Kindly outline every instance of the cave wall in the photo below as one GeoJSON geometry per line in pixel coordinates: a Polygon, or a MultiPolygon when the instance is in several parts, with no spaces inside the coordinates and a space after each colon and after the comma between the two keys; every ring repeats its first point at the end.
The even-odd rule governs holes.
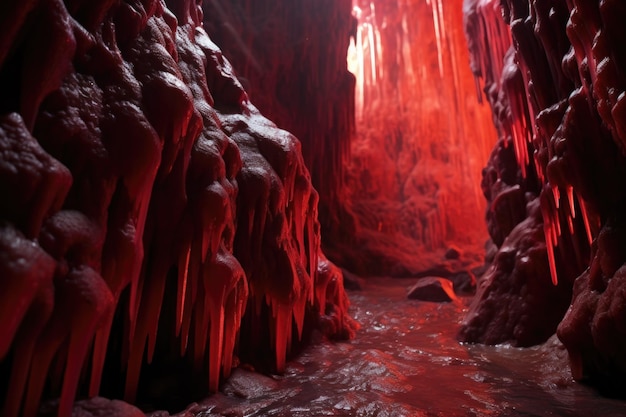
{"type": "Polygon", "coordinates": [[[204,22],[207,31],[228,57],[237,69],[237,76],[260,111],[279,126],[293,133],[300,139],[305,162],[310,172],[313,185],[319,194],[319,213],[325,253],[334,260],[340,260],[337,242],[353,243],[354,221],[351,211],[345,200],[345,167],[349,159],[350,145],[355,129],[354,99],[355,77],[347,69],[346,55],[351,35],[355,35],[356,23],[351,14],[353,0],[233,0],[227,2],[213,0],[204,2],[204,22]]]}
{"type": "Polygon", "coordinates": [[[309,329],[318,328],[330,337],[349,337],[353,331],[340,271],[320,252],[320,228],[317,216],[318,193],[312,186],[297,138],[265,118],[251,102],[227,59],[204,31],[202,2],[175,0],[79,1],[43,0],[0,4],[0,192],[0,394],[3,416],[34,416],[42,400],[58,397],[59,416],[69,416],[75,396],[96,396],[102,387],[106,394],[131,401],[166,369],[177,369],[179,381],[189,381],[198,392],[216,391],[219,382],[239,360],[262,361],[268,368],[281,372],[290,349],[309,329]]]}
{"type": "Polygon", "coordinates": [[[623,19],[626,15],[626,5],[620,1],[570,0],[556,1],[466,0],[464,4],[467,32],[474,74],[481,79],[499,134],[499,141],[484,172],[482,185],[489,204],[489,232],[499,248],[491,268],[483,278],[479,294],[460,334],[462,340],[498,343],[507,341],[522,345],[538,342],[555,330],[569,352],[573,375],[579,379],[614,382],[625,375],[624,349],[626,330],[623,319],[626,307],[623,290],[624,238],[625,167],[626,83],[623,19]],[[507,304],[506,319],[496,309],[507,304]],[[543,336],[532,341],[532,331],[543,336]]]}
{"type": "Polygon", "coordinates": [[[357,244],[343,249],[366,274],[417,275],[429,270],[467,269],[482,263],[483,246],[488,237],[481,223],[485,207],[479,184],[481,170],[496,139],[489,108],[477,102],[475,81],[468,67],[469,58],[462,29],[462,1],[410,1],[370,0],[355,2],[358,27],[348,59],[357,79],[355,104],[357,129],[352,145],[346,180],[346,197],[355,215],[357,244]],[[451,247],[458,248],[468,264],[449,265],[443,254],[451,247]]]}

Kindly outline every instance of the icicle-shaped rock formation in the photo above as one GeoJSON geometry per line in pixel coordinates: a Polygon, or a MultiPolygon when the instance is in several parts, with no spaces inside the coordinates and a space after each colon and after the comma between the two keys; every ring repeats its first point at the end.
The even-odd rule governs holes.
{"type": "Polygon", "coordinates": [[[482,78],[500,135],[500,140],[484,173],[483,188],[489,202],[489,229],[494,242],[500,247],[492,267],[483,281],[483,288],[461,332],[462,339],[495,343],[509,340],[519,344],[535,341],[527,336],[533,331],[545,337],[555,330],[560,318],[565,314],[557,333],[569,351],[574,376],[612,383],[626,376],[624,313],[626,308],[621,271],[626,260],[624,214],[626,199],[625,167],[626,119],[626,57],[623,20],[626,16],[626,4],[615,0],[502,1],[488,0],[465,0],[466,27],[475,75],[482,78]],[[573,295],[569,309],[562,303],[573,286],[573,295]],[[507,305],[507,319],[494,309],[507,305]]]}
{"type": "Polygon", "coordinates": [[[34,416],[42,398],[60,397],[59,416],[69,416],[76,395],[97,395],[103,375],[120,378],[115,369],[124,368],[124,398],[132,401],[140,384],[142,366],[175,352],[206,376],[207,390],[216,391],[221,376],[229,376],[234,354],[263,347],[236,343],[242,321],[250,320],[274,353],[272,368],[282,370],[293,339],[301,337],[305,323],[323,328],[329,336],[348,337],[352,331],[340,272],[321,255],[316,192],[312,187],[296,137],[274,125],[253,107],[230,65],[202,28],[202,6],[194,1],[125,0],[121,1],[44,0],[3,3],[0,8],[0,188],[0,338],[1,386],[9,388],[2,395],[2,416],[34,416]]]}

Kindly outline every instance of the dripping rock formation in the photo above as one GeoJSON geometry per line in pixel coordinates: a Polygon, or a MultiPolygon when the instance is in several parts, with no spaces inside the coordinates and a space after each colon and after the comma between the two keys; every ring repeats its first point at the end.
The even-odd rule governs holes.
{"type": "Polygon", "coordinates": [[[474,74],[483,84],[483,91],[492,109],[499,139],[483,172],[482,189],[488,201],[488,231],[498,249],[490,269],[482,279],[476,299],[459,333],[460,340],[493,343],[508,342],[522,346],[541,342],[558,329],[558,335],[568,351],[574,377],[612,388],[624,395],[622,380],[626,374],[626,324],[626,299],[623,289],[626,240],[625,220],[626,188],[624,171],[626,166],[626,56],[623,20],[626,16],[626,4],[618,0],[559,0],[548,2],[533,0],[466,0],[464,4],[465,23],[474,74]],[[505,305],[507,314],[497,310],[505,305]]]}
{"type": "Polygon", "coordinates": [[[132,402],[163,369],[179,369],[203,391],[214,391],[238,360],[254,363],[262,352],[264,365],[281,372],[290,349],[312,328],[322,329],[328,337],[349,338],[355,328],[348,316],[341,271],[320,252],[320,227],[317,216],[318,195],[312,185],[297,138],[269,121],[253,106],[225,57],[204,30],[201,2],[178,0],[79,1],[79,0],[4,1],[0,6],[0,146],[0,376],[2,416],[34,416],[42,399],[59,398],[58,415],[69,416],[75,398],[105,394],[132,402]]]}
{"type": "Polygon", "coordinates": [[[0,415],[32,417],[46,400],[58,415],[69,416],[74,408],[140,416],[140,410],[116,399],[145,404],[171,393],[198,396],[214,390],[238,362],[280,373],[289,355],[314,328],[333,338],[350,338],[356,326],[348,316],[342,271],[320,251],[322,233],[330,258],[361,272],[418,275],[431,261],[430,252],[445,254],[450,242],[474,245],[484,237],[474,218],[484,210],[473,167],[489,157],[479,187],[487,202],[487,231],[495,250],[458,336],[462,341],[527,346],[543,342],[556,331],[568,351],[574,377],[620,392],[626,372],[626,266],[626,98],[625,3],[621,0],[463,0],[447,1],[251,0],[213,1],[169,0],[12,0],[0,2],[0,287],[0,415]],[[475,86],[492,110],[492,120],[474,103],[475,86]],[[460,47],[465,26],[472,76],[463,70],[468,53],[460,47]],[[76,400],[100,394],[114,399],[76,400]],[[499,136],[492,141],[492,121],[499,136]]]}
{"type": "Polygon", "coordinates": [[[324,253],[338,263],[344,259],[338,247],[343,243],[350,247],[357,245],[353,237],[357,227],[354,215],[347,202],[345,176],[350,157],[350,145],[355,131],[355,76],[348,71],[346,56],[351,37],[355,37],[357,22],[352,15],[352,0],[233,0],[228,2],[206,1],[204,7],[204,21],[207,32],[229,58],[252,100],[262,113],[282,128],[294,133],[301,141],[306,166],[310,170],[312,183],[319,194],[319,218],[322,232],[324,253]]]}

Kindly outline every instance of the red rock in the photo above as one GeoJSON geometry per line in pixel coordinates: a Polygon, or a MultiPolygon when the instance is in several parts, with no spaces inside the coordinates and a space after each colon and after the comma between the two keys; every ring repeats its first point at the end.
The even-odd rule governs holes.
{"type": "Polygon", "coordinates": [[[626,102],[626,62],[620,40],[624,38],[623,28],[617,23],[626,13],[624,2],[587,0],[544,2],[532,0],[473,0],[465,3],[466,25],[475,75],[482,77],[500,134],[499,144],[484,172],[483,189],[489,201],[489,231],[499,249],[491,269],[480,279],[478,294],[460,333],[462,340],[496,343],[506,340],[519,344],[538,342],[551,334],[559,321],[558,333],[569,353],[573,374],[577,379],[587,378],[609,390],[620,389],[626,370],[624,355],[626,328],[623,318],[623,278],[625,229],[623,222],[626,193],[626,164],[623,108],[626,102]],[[515,188],[527,203],[525,215],[514,202],[515,188]],[[552,281],[552,289],[534,280],[539,276],[552,281]],[[500,60],[509,44],[514,46],[506,60],[500,60]],[[514,154],[515,162],[500,157],[496,154],[514,154]],[[493,13],[502,6],[504,20],[493,13]],[[506,318],[496,311],[506,305],[506,318]],[[572,289],[571,306],[567,307],[572,289]]]}
{"type": "MultiPolygon", "coordinates": [[[[156,369],[176,356],[194,363],[196,373],[205,373],[206,391],[216,391],[221,378],[229,375],[236,354],[272,352],[261,357],[267,367],[282,371],[290,349],[310,326],[323,327],[324,319],[333,337],[349,337],[353,331],[340,271],[321,256],[317,190],[313,188],[298,139],[263,116],[251,102],[228,61],[202,28],[202,4],[191,0],[102,2],[52,0],[4,7],[0,21],[9,29],[0,36],[0,86],[2,90],[0,124],[0,264],[2,297],[15,297],[13,301],[0,303],[0,360],[13,359],[1,366],[11,374],[2,376],[2,416],[34,416],[41,400],[59,397],[59,415],[69,416],[77,392],[97,396],[102,378],[122,390],[127,401],[133,401],[148,361],[156,369]],[[105,359],[123,361],[104,368],[105,359]]],[[[349,8],[341,18],[349,22],[349,8]]]]}
{"type": "Polygon", "coordinates": [[[444,255],[445,259],[459,259],[461,256],[461,251],[458,247],[450,246],[446,251],[444,255]]]}
{"type": "Polygon", "coordinates": [[[411,287],[408,291],[407,297],[410,299],[435,302],[445,302],[456,301],[458,300],[454,291],[452,281],[439,277],[423,277],[416,284],[411,287]]]}

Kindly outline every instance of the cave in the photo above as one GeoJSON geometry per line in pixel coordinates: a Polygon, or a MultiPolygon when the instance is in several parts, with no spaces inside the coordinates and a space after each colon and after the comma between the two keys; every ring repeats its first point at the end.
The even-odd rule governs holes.
{"type": "Polygon", "coordinates": [[[511,416],[617,416],[626,414],[626,73],[626,2],[615,0],[7,0],[0,3],[0,410],[1,417],[70,416],[511,416]]]}

